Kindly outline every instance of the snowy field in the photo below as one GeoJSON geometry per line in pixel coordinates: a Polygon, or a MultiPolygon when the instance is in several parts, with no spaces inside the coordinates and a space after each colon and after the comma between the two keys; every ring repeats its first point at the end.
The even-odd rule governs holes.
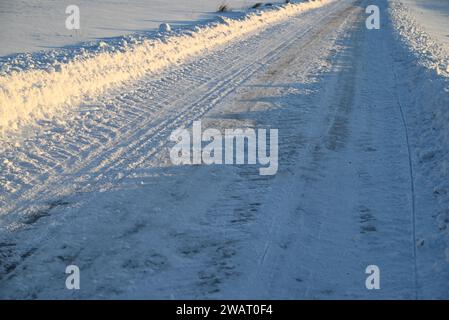
{"type": "Polygon", "coordinates": [[[404,3],[411,9],[416,20],[420,25],[440,43],[445,46],[448,51],[449,49],[449,0],[403,0],[404,3]]]}
{"type": "MultiPolygon", "coordinates": [[[[77,1],[29,0],[0,1],[0,37],[1,41],[0,56],[24,52],[30,52],[72,45],[82,42],[148,31],[157,29],[161,23],[168,22],[177,25],[189,24],[200,19],[209,19],[213,17],[222,1],[218,0],[187,0],[183,1],[139,0],[122,1],[118,0],[81,0],[77,1]],[[65,21],[68,15],[65,13],[66,7],[73,4],[79,5],[82,20],[80,30],[74,31],[65,29],[65,21]]],[[[231,0],[225,2],[230,6],[238,9],[253,5],[255,1],[245,0],[231,0]]]]}
{"type": "Polygon", "coordinates": [[[216,15],[219,1],[95,1],[80,1],[82,27],[76,35],[64,29],[64,2],[26,0],[0,4],[1,23],[16,28],[1,28],[0,91],[0,299],[132,299],[449,299],[449,98],[448,1],[390,0],[335,0],[301,1],[249,9],[253,1],[228,1],[234,11],[216,15]],[[279,129],[279,165],[275,175],[260,175],[259,164],[175,165],[171,158],[174,142],[170,137],[177,128],[189,128],[200,119],[204,129],[279,129]],[[380,8],[381,25],[379,30],[366,29],[366,6],[374,4],[380,8]],[[66,289],[66,266],[77,265],[81,273],[81,290],[66,289]],[[366,267],[375,264],[381,272],[380,289],[367,289],[366,267]],[[170,22],[172,31],[158,31],[160,22],[170,22]]]}

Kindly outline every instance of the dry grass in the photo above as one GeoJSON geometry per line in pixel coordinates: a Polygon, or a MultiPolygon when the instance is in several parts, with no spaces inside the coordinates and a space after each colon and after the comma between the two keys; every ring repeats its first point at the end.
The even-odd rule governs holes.
{"type": "Polygon", "coordinates": [[[230,10],[229,6],[226,4],[224,3],[220,5],[217,11],[218,12],[229,12],[230,10]]]}

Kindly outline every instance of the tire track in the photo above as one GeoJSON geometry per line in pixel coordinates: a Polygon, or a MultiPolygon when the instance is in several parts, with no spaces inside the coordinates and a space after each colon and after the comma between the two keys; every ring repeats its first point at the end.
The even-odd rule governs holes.
{"type": "MultiPolygon", "coordinates": [[[[23,220],[47,207],[54,201],[74,192],[86,192],[100,182],[109,180],[118,181],[112,173],[125,165],[129,169],[136,168],[147,159],[156,153],[165,145],[168,136],[175,128],[186,125],[199,118],[237,88],[241,84],[279,56],[287,47],[300,40],[312,36],[311,31],[322,28],[323,22],[331,15],[337,13],[345,4],[335,3],[327,7],[314,10],[293,18],[290,22],[270,27],[259,34],[234,44],[227,50],[232,52],[231,61],[244,48],[258,49],[265,48],[254,62],[251,54],[230,66],[220,64],[221,57],[228,52],[219,50],[211,56],[202,58],[174,72],[167,72],[165,78],[160,79],[160,86],[153,90],[160,90],[162,96],[166,95],[166,98],[161,100],[157,95],[152,96],[154,100],[161,101],[150,108],[143,107],[150,98],[145,92],[153,85],[152,81],[138,85],[124,97],[132,97],[134,92],[143,92],[136,110],[135,119],[130,121],[129,116],[123,115],[122,121],[116,122],[120,115],[112,113],[104,119],[113,118],[114,122],[105,124],[106,138],[99,137],[97,133],[89,135],[82,144],[76,133],[73,141],[66,141],[75,149],[86,148],[83,155],[78,155],[79,161],[69,156],[68,165],[58,160],[52,163],[51,159],[60,159],[60,156],[49,157],[49,162],[45,168],[37,170],[46,172],[45,183],[40,175],[28,181],[24,192],[20,192],[20,182],[17,192],[8,200],[2,199],[7,204],[2,210],[2,215],[6,215],[5,221],[16,224],[18,219],[5,214],[15,212],[15,216],[25,214],[23,220]],[[175,87],[180,77],[184,83],[194,82],[188,88],[193,91],[200,91],[202,95],[185,95],[185,92],[178,92],[174,97],[170,96],[170,91],[166,89],[167,82],[175,87]],[[283,35],[275,49],[261,41],[270,31],[283,35]],[[188,74],[185,70],[198,68],[206,73],[202,74],[188,74]],[[293,27],[298,22],[304,26],[299,34],[293,27]],[[208,69],[211,59],[213,66],[220,66],[222,70],[208,69]],[[202,83],[201,79],[213,79],[202,83]],[[119,129],[113,130],[115,124],[119,129]],[[29,210],[33,206],[38,209],[29,210]],[[167,110],[166,105],[172,106],[167,110]],[[223,80],[223,73],[227,74],[223,80]],[[184,103],[190,99],[192,102],[184,103]],[[200,86],[195,85],[200,82],[200,86]]],[[[125,103],[125,112],[134,104],[124,101],[122,94],[115,100],[102,102],[115,106],[116,113],[125,103]]],[[[67,145],[65,140],[63,144],[56,142],[49,149],[67,145]]],[[[98,125],[94,118],[87,121],[93,123],[92,129],[96,129],[98,125]]],[[[79,110],[89,110],[93,104],[79,110]]],[[[37,150],[43,149],[36,145],[37,150]]],[[[57,148],[59,155],[61,150],[57,148]]]]}

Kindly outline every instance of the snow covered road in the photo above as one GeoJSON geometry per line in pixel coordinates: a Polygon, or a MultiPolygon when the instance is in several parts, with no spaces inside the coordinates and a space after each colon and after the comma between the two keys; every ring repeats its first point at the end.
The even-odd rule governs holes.
{"type": "Polygon", "coordinates": [[[443,246],[427,236],[435,223],[431,213],[439,209],[431,188],[419,179],[427,174],[417,162],[415,129],[406,102],[412,88],[402,80],[407,70],[387,10],[388,1],[378,0],[385,23],[380,30],[367,30],[365,9],[369,1],[341,0],[308,10],[233,40],[212,51],[110,90],[96,98],[84,101],[71,117],[40,122],[38,128],[24,133],[19,140],[1,140],[0,145],[2,160],[0,178],[0,298],[207,298],[316,299],[354,298],[381,299],[448,298],[448,269],[443,246]],[[261,176],[256,165],[173,166],[170,161],[170,134],[179,127],[191,125],[197,119],[208,128],[279,128],[279,170],[275,176],[261,176]],[[76,264],[81,270],[81,291],[65,290],[65,266],[76,264]],[[376,264],[381,269],[381,290],[366,290],[365,267],[376,264]]]}

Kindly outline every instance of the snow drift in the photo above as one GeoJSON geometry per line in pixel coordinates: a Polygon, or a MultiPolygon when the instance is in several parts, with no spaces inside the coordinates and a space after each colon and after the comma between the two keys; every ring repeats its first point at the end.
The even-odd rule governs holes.
{"type": "Polygon", "coordinates": [[[0,77],[0,137],[25,125],[32,124],[39,120],[50,119],[56,115],[72,109],[85,99],[91,99],[108,89],[122,84],[126,81],[138,79],[149,73],[157,72],[166,67],[174,64],[178,64],[190,58],[236,39],[305,11],[325,5],[334,0],[318,0],[310,2],[277,6],[261,11],[250,12],[241,19],[233,19],[222,17],[219,22],[211,23],[203,27],[198,27],[191,33],[176,34],[158,39],[149,39],[137,45],[125,44],[122,50],[113,53],[107,52],[99,53],[93,57],[79,58],[67,63],[58,65],[52,70],[32,70],[16,72],[0,77]]]}
{"type": "MultiPolygon", "coordinates": [[[[438,243],[443,242],[446,259],[442,266],[437,266],[441,262],[435,263],[435,268],[447,269],[447,264],[449,260],[449,203],[447,195],[449,191],[449,55],[444,46],[424,30],[423,26],[418,23],[409,7],[400,2],[392,2],[390,11],[399,48],[396,53],[396,60],[402,67],[404,71],[401,82],[407,95],[402,97],[401,102],[405,106],[408,120],[413,136],[413,143],[416,150],[414,157],[414,162],[421,174],[419,178],[432,193],[438,203],[437,212],[426,213],[436,218],[435,224],[439,230],[432,233],[433,242],[438,243]]],[[[435,243],[433,247],[438,247],[435,243]]]]}

